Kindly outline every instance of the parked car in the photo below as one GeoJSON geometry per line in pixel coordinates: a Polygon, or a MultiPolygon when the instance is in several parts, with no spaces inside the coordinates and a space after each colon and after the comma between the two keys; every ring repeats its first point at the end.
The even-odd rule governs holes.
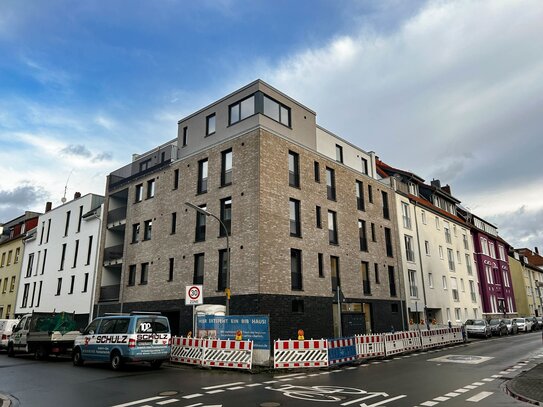
{"type": "Polygon", "coordinates": [[[520,331],[525,332],[530,332],[532,327],[532,321],[522,317],[518,317],[520,318],[514,318],[513,321],[517,326],[519,333],[520,331]]]}
{"type": "Polygon", "coordinates": [[[490,326],[486,320],[480,319],[468,319],[465,324],[465,329],[467,336],[482,336],[487,338],[492,335],[490,326]]]}
{"type": "Polygon", "coordinates": [[[7,349],[9,340],[11,336],[13,328],[18,324],[19,320],[15,319],[0,319],[0,349],[7,349]]]}
{"type": "Polygon", "coordinates": [[[81,333],[75,340],[72,356],[73,364],[80,367],[86,361],[108,362],[113,370],[120,370],[125,362],[150,362],[151,367],[159,368],[163,362],[169,360],[171,349],[171,336],[168,318],[159,313],[141,312],[134,312],[130,314],[99,317],[93,320],[81,333]]]}
{"type": "Polygon", "coordinates": [[[540,329],[537,319],[535,316],[529,316],[531,317],[526,317],[526,319],[531,321],[532,323],[531,331],[534,331],[540,329]]]}
{"type": "Polygon", "coordinates": [[[518,325],[517,327],[516,323],[513,323],[513,319],[505,319],[503,320],[506,325],[508,330],[508,334],[517,334],[518,332],[518,325]]]}
{"type": "Polygon", "coordinates": [[[509,334],[508,333],[508,329],[503,319],[490,319],[489,323],[491,330],[492,335],[500,336],[509,334]]]}
{"type": "Polygon", "coordinates": [[[536,321],[537,319],[539,329],[543,329],[543,317],[536,317],[536,321]]]}

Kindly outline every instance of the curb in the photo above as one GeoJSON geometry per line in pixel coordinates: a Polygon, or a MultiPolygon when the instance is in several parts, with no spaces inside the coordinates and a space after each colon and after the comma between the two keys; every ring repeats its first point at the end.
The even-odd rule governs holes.
{"type": "Polygon", "coordinates": [[[543,404],[540,402],[536,400],[531,399],[525,396],[519,394],[512,391],[506,383],[505,388],[505,392],[510,396],[518,400],[538,406],[543,406],[543,404]]]}

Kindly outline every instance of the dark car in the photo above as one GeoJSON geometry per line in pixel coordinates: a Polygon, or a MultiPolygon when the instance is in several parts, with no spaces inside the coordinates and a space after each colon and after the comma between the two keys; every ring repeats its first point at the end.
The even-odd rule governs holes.
{"type": "Polygon", "coordinates": [[[541,327],[539,325],[537,318],[534,316],[529,316],[531,317],[526,317],[526,320],[530,320],[532,323],[531,332],[532,330],[532,332],[536,330],[541,329],[541,327]]]}
{"type": "Polygon", "coordinates": [[[536,321],[537,319],[539,329],[543,329],[543,317],[539,316],[540,317],[536,317],[536,321]]]}
{"type": "Polygon", "coordinates": [[[513,323],[513,319],[505,319],[503,320],[506,325],[508,330],[508,334],[517,334],[518,332],[518,327],[516,323],[513,323]]]}
{"type": "Polygon", "coordinates": [[[508,329],[506,324],[503,319],[491,319],[489,322],[490,327],[492,335],[500,336],[509,334],[508,333],[508,329]]]}

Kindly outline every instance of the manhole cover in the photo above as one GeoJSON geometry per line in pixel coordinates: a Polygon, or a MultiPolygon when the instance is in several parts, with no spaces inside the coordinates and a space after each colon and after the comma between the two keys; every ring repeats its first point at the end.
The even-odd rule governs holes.
{"type": "Polygon", "coordinates": [[[438,358],[428,359],[428,361],[439,362],[459,363],[466,364],[479,364],[487,361],[493,358],[491,357],[480,356],[472,355],[446,355],[438,358]]]}
{"type": "Polygon", "coordinates": [[[274,402],[265,402],[260,404],[260,407],[279,407],[280,405],[280,403],[274,402]]]}
{"type": "Polygon", "coordinates": [[[449,360],[468,361],[473,361],[480,360],[483,358],[479,356],[461,355],[452,355],[446,358],[450,359],[449,360]]]}
{"type": "Polygon", "coordinates": [[[174,396],[180,393],[177,391],[165,391],[163,392],[158,393],[158,396],[174,396]]]}

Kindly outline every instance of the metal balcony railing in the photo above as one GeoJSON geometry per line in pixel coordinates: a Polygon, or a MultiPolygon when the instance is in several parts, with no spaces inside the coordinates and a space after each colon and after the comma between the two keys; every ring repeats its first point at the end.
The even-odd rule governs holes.
{"type": "Polygon", "coordinates": [[[127,209],[126,205],[125,207],[121,207],[116,209],[114,209],[108,212],[107,219],[108,224],[118,222],[126,219],[127,209]]]}
{"type": "Polygon", "coordinates": [[[120,244],[122,245],[118,245],[110,247],[104,249],[104,261],[109,261],[121,259],[123,258],[124,246],[124,244],[120,244]]]}
{"type": "Polygon", "coordinates": [[[100,296],[99,300],[102,301],[115,301],[119,299],[120,288],[120,284],[115,285],[105,286],[100,287],[100,296]]]}

